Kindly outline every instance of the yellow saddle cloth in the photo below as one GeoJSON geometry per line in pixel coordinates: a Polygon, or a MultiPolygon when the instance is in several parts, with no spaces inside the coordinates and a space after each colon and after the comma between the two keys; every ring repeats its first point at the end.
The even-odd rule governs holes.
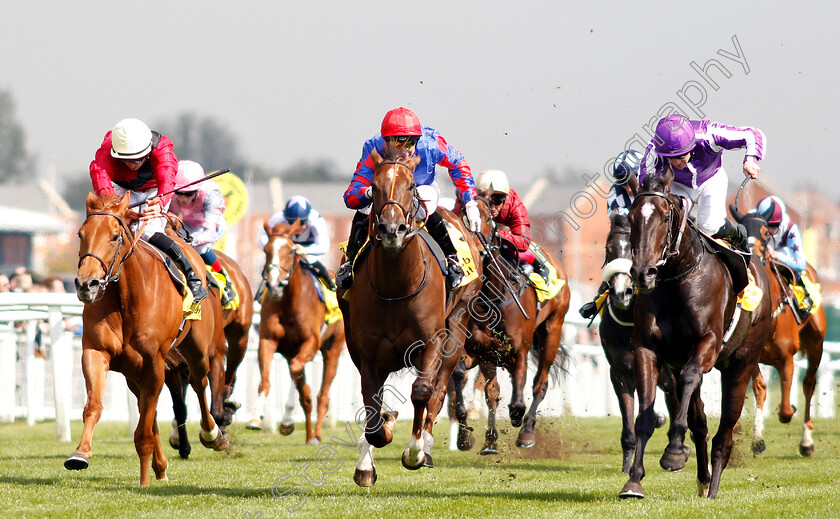
{"type": "Polygon", "coordinates": [[[529,275],[529,279],[535,288],[539,303],[544,302],[555,297],[565,284],[566,280],[560,279],[555,268],[547,258],[543,255],[539,246],[533,242],[528,246],[537,258],[537,260],[543,262],[549,273],[548,282],[538,273],[533,272],[529,275]]]}
{"type": "MultiPolygon", "coordinates": [[[[219,290],[219,297],[222,298],[227,281],[226,277],[222,273],[213,271],[209,265],[205,265],[207,271],[210,277],[219,290]]],[[[240,300],[238,292],[234,289],[234,298],[222,307],[226,310],[236,310],[240,305],[240,300]]]]}
{"type": "Polygon", "coordinates": [[[333,324],[342,318],[342,314],[339,308],[337,300],[337,294],[327,286],[324,280],[317,276],[313,276],[322,287],[322,292],[326,309],[325,320],[326,324],[333,324]]]}
{"type": "Polygon", "coordinates": [[[193,294],[187,285],[185,275],[178,268],[178,272],[184,285],[184,289],[182,305],[183,316],[185,320],[201,320],[201,311],[200,302],[194,302],[193,294]]]}
{"type": "Polygon", "coordinates": [[[455,247],[459,263],[464,273],[462,280],[458,287],[465,286],[478,277],[478,270],[472,256],[469,245],[460,230],[445,220],[446,227],[452,242],[455,247]]]}
{"type": "Polygon", "coordinates": [[[800,278],[804,287],[799,285],[789,285],[794,294],[798,307],[803,310],[807,310],[807,305],[804,301],[806,293],[811,297],[813,304],[810,310],[810,314],[816,312],[819,308],[821,304],[821,285],[810,280],[807,273],[803,271],[800,278]]]}
{"type": "Polygon", "coordinates": [[[753,312],[760,302],[763,295],[762,288],[758,287],[751,271],[747,269],[749,283],[738,295],[736,302],[741,305],[742,310],[749,312],[753,312]]]}

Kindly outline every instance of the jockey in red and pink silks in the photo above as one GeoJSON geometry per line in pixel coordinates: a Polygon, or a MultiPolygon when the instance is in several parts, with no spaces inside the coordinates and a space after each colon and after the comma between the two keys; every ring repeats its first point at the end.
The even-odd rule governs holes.
{"type": "Polygon", "coordinates": [[[131,205],[140,204],[136,209],[144,216],[145,222],[141,237],[168,255],[181,269],[196,302],[205,298],[209,293],[176,242],[164,234],[165,220],[161,214],[169,205],[172,195],[167,193],[173,189],[178,163],[171,140],[167,137],[153,131],[139,119],[129,118],[117,123],[112,130],[108,131],[90,166],[90,174],[94,193],[99,196],[108,195],[124,196],[128,192],[131,205]]]}
{"type": "MultiPolygon", "coordinates": [[[[226,206],[225,200],[217,183],[211,179],[177,190],[169,206],[169,211],[181,217],[184,229],[188,234],[191,244],[200,254],[206,265],[210,266],[212,271],[223,274],[226,280],[222,296],[223,305],[232,301],[235,295],[231,279],[211,247],[223,237],[227,229],[227,223],[223,216],[226,206]]],[[[178,162],[178,172],[175,179],[176,186],[186,186],[204,178],[205,174],[203,167],[194,161],[183,160],[178,162]]]]}

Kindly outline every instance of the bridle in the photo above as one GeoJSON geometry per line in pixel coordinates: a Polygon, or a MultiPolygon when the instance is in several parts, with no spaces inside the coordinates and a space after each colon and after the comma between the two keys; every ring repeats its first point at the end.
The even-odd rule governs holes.
{"type": "MultiPolygon", "coordinates": [[[[679,255],[679,249],[686,224],[688,215],[688,210],[683,210],[681,214],[680,224],[674,240],[674,234],[673,225],[669,222],[666,240],[666,245],[663,249],[662,257],[656,266],[662,265],[670,259],[679,255]]],[[[649,196],[659,197],[667,201],[669,205],[669,219],[680,213],[679,209],[671,197],[663,193],[655,191],[647,191],[636,194],[633,204],[634,207],[640,199],[649,196]]]]}
{"type": "Polygon", "coordinates": [[[130,239],[131,234],[122,217],[114,213],[105,211],[95,211],[87,214],[85,221],[92,216],[100,216],[98,215],[110,216],[116,219],[120,225],[121,230],[118,236],[117,249],[109,264],[107,266],[104,260],[95,254],[91,253],[82,254],[77,265],[77,269],[81,267],[82,261],[87,257],[91,257],[98,261],[105,272],[105,276],[99,280],[101,286],[100,293],[103,293],[109,283],[119,281],[121,269],[124,263],[133,253],[135,249],[133,242],[128,251],[117,264],[117,259],[120,255],[121,248],[124,242],[124,235],[130,239]],[[115,266],[117,267],[117,272],[113,272],[115,266]]]}
{"type": "MultiPolygon", "coordinates": [[[[411,210],[408,210],[394,198],[395,182],[391,181],[389,192],[388,199],[379,209],[374,216],[374,225],[377,226],[380,222],[381,215],[385,208],[390,205],[396,205],[401,211],[404,216],[404,222],[410,230],[403,239],[407,239],[415,235],[420,230],[415,225],[417,212],[422,201],[418,197],[416,183],[412,180],[410,188],[412,195],[413,204],[411,210]]],[[[385,165],[401,165],[411,170],[411,166],[405,162],[394,160],[388,160],[377,165],[376,170],[385,165]]],[[[376,233],[374,239],[381,240],[376,233]]]]}
{"type": "Polygon", "coordinates": [[[262,274],[262,278],[268,288],[270,293],[278,291],[288,285],[297,263],[295,260],[297,255],[297,248],[291,238],[285,234],[272,233],[268,234],[269,240],[272,238],[280,238],[289,241],[292,258],[291,268],[287,269],[281,266],[279,263],[277,254],[272,254],[272,260],[266,263],[262,274]],[[277,278],[279,279],[275,287],[272,287],[269,280],[270,274],[273,270],[278,272],[277,278]],[[285,277],[282,278],[280,273],[285,273],[285,277]]]}

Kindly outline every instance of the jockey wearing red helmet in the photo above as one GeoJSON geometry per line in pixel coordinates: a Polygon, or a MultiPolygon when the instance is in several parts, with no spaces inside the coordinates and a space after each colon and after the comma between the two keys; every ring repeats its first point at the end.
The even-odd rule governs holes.
{"type": "Polygon", "coordinates": [[[346,253],[348,259],[339,269],[336,276],[336,284],[343,289],[350,287],[352,260],[363,243],[371,201],[370,187],[374,174],[374,164],[370,154],[375,150],[383,157],[390,151],[402,151],[409,156],[417,156],[421,159],[414,172],[414,176],[420,198],[424,201],[420,217],[425,218],[428,231],[440,245],[449,260],[448,285],[452,288],[458,286],[463,275],[456,259],[456,253],[441,216],[436,211],[440,195],[440,189],[436,181],[435,166],[445,167],[458,193],[458,198],[465,206],[470,229],[477,230],[480,218],[475,200],[476,190],[470,167],[463,155],[453,147],[433,128],[421,125],[418,116],[410,109],[399,107],[387,112],[382,122],[380,132],[364,143],[362,153],[350,184],[344,195],[346,207],[356,210],[346,253]]]}

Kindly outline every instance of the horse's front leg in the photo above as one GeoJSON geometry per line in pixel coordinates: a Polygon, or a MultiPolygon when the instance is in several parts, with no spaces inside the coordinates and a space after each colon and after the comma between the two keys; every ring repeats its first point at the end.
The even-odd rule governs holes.
{"type": "Polygon", "coordinates": [[[742,411],[746,393],[746,388],[754,369],[749,364],[733,361],[725,370],[721,370],[721,380],[722,400],[721,417],[718,431],[713,439],[711,459],[712,471],[708,494],[708,498],[717,498],[722,472],[727,465],[730,458],[733,445],[732,431],[739,418],[742,411]]]}
{"type": "Polygon", "coordinates": [[[186,393],[187,381],[185,369],[178,367],[166,371],[165,378],[165,383],[170,392],[173,404],[173,412],[174,416],[173,425],[173,429],[170,435],[169,440],[170,446],[174,449],[178,450],[179,454],[182,459],[188,459],[191,449],[186,430],[187,409],[186,402],[186,393]]]}
{"type": "MultiPolygon", "coordinates": [[[[274,355],[278,348],[278,342],[275,340],[261,337],[259,341],[258,354],[258,362],[260,373],[260,383],[258,387],[258,396],[256,402],[256,416],[247,423],[246,428],[253,430],[260,430],[263,426],[263,419],[265,416],[265,409],[268,393],[271,387],[271,383],[270,378],[273,359],[274,355]]],[[[266,333],[261,330],[261,334],[266,333]]]]}
{"type": "Polygon", "coordinates": [[[562,338],[562,329],[563,319],[550,318],[550,322],[546,323],[545,327],[538,330],[535,335],[536,339],[540,344],[538,369],[533,384],[533,397],[531,405],[525,418],[517,440],[517,446],[525,448],[532,448],[535,444],[534,432],[539,406],[544,399],[549,385],[549,375],[557,354],[557,347],[560,343],[562,338]]]}
{"type": "Polygon", "coordinates": [[[329,409],[330,397],[330,388],[335,378],[342,347],[344,341],[337,341],[334,335],[331,339],[326,339],[331,342],[326,349],[322,347],[323,366],[321,387],[318,394],[317,401],[317,419],[314,432],[314,439],[320,442],[322,433],[322,424],[329,409]]]}
{"type": "Polygon", "coordinates": [[[481,362],[480,368],[485,380],[484,391],[484,395],[488,410],[488,418],[487,429],[485,435],[485,443],[479,454],[486,455],[498,454],[498,432],[496,428],[496,416],[499,400],[500,402],[500,389],[497,377],[497,369],[494,364],[487,362],[481,362]]]}
{"type": "Polygon", "coordinates": [[[149,471],[150,462],[158,480],[168,480],[165,472],[168,462],[162,451],[156,420],[156,409],[159,395],[164,383],[165,373],[164,362],[162,358],[155,357],[144,360],[144,364],[138,381],[129,380],[129,387],[138,399],[139,421],[134,434],[135,448],[140,461],[140,485],[147,488],[150,484],[149,471]]]}
{"type": "Polygon", "coordinates": [[[629,471],[629,479],[622,489],[619,494],[619,498],[643,498],[644,494],[641,482],[645,475],[643,462],[646,444],[653,433],[656,423],[656,414],[654,408],[656,393],[656,384],[658,377],[658,360],[656,354],[647,347],[636,346],[634,353],[634,372],[636,381],[639,404],[639,412],[635,423],[636,443],[634,460],[629,471]]]}
{"type": "MultiPolygon", "coordinates": [[[[312,421],[312,402],[311,389],[306,380],[305,369],[305,365],[313,359],[320,347],[320,336],[316,334],[312,334],[304,341],[298,354],[289,361],[289,368],[291,379],[295,385],[298,395],[300,404],[304,412],[307,444],[315,444],[319,442],[314,439],[312,421]]],[[[281,431],[285,427],[294,426],[291,417],[291,409],[287,408],[280,425],[281,431]]]]}
{"type": "MultiPolygon", "coordinates": [[[[669,444],[680,445],[686,461],[690,455],[690,448],[685,443],[685,435],[677,430],[674,424],[675,418],[679,412],[680,403],[677,380],[671,368],[665,365],[661,368],[658,384],[663,391],[666,405],[670,418],[671,416],[668,433],[669,444]]],[[[689,418],[689,428],[691,428],[691,423],[689,418]]]]}
{"type": "MultiPolygon", "coordinates": [[[[462,354],[462,347],[450,355],[441,357],[441,367],[433,379],[432,386],[432,392],[426,405],[426,414],[424,422],[422,435],[423,439],[422,447],[425,454],[423,465],[430,468],[434,466],[431,453],[434,442],[433,427],[436,419],[443,406],[446,395],[447,384],[453,371],[459,362],[462,354]]],[[[467,450],[473,446],[475,441],[470,429],[467,429],[467,436],[464,440],[467,444],[467,450]]],[[[458,344],[463,345],[463,336],[459,340],[456,333],[449,336],[458,344]]],[[[466,421],[465,411],[462,418],[466,421]]]]}
{"type": "Polygon", "coordinates": [[[611,358],[610,377],[614,391],[618,399],[622,420],[622,429],[620,439],[623,455],[622,473],[628,473],[633,460],[633,454],[636,444],[636,437],[634,427],[635,382],[631,367],[632,359],[632,352],[626,352],[621,355],[630,359],[628,362],[623,362],[621,358],[611,358]]]}
{"type": "Polygon", "coordinates": [[[373,486],[377,479],[375,464],[373,458],[373,447],[381,448],[393,441],[393,431],[396,419],[396,413],[385,414],[381,413],[382,399],[381,392],[386,378],[377,375],[375,367],[370,365],[370,361],[362,360],[360,368],[362,396],[365,407],[365,421],[364,434],[360,435],[358,443],[360,453],[360,457],[355,470],[353,479],[358,486],[367,487],[373,486]]]}
{"type": "Polygon", "coordinates": [[[472,434],[472,428],[467,425],[467,410],[464,401],[464,395],[463,390],[466,380],[466,365],[463,359],[458,361],[452,373],[449,381],[451,405],[454,409],[454,415],[457,422],[457,448],[462,451],[468,451],[473,447],[475,440],[472,434]]]}
{"type": "Polygon", "coordinates": [[[82,369],[86,386],[87,398],[83,414],[84,425],[81,439],[73,454],[65,460],[64,465],[67,470],[80,470],[88,468],[92,452],[91,447],[93,429],[100,419],[103,408],[102,399],[104,392],[107,373],[110,362],[110,357],[102,351],[85,348],[82,355],[82,369]]]}
{"type": "Polygon", "coordinates": [[[766,450],[766,444],[763,435],[764,423],[763,425],[764,413],[764,407],[767,395],[767,386],[760,371],[757,367],[753,382],[753,392],[755,400],[755,405],[754,420],[752,449],[753,455],[758,455],[762,453],[766,450]]]}
{"type": "Polygon", "coordinates": [[[516,341],[518,344],[511,345],[518,350],[510,366],[510,370],[512,389],[511,400],[509,406],[509,414],[512,426],[518,428],[522,426],[522,421],[526,411],[526,407],[524,399],[524,388],[527,377],[529,344],[523,348],[522,341],[516,341]]]}

